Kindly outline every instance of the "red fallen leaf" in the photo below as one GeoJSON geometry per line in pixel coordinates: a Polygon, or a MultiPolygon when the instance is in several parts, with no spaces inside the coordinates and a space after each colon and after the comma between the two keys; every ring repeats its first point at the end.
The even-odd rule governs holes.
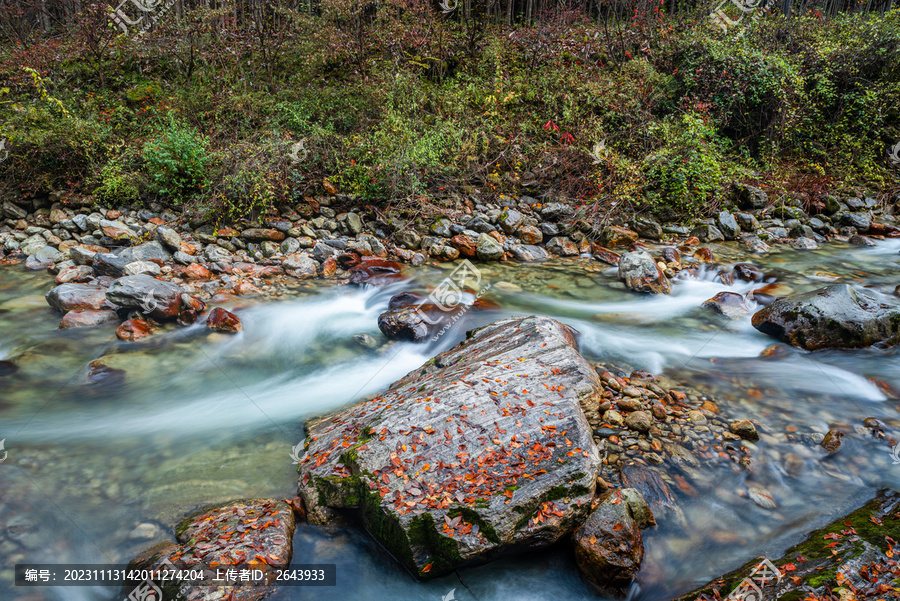
{"type": "Polygon", "coordinates": [[[782,570],[787,571],[793,571],[797,570],[795,565],[791,563],[787,563],[782,566],[781,567],[782,570]]]}
{"type": "Polygon", "coordinates": [[[832,540],[837,540],[843,537],[836,533],[829,533],[823,536],[824,541],[825,540],[834,539],[832,540]]]}
{"type": "Polygon", "coordinates": [[[883,524],[882,520],[873,516],[869,515],[869,521],[879,526],[882,526],[883,524]]]}
{"type": "Polygon", "coordinates": [[[431,571],[433,563],[434,562],[432,562],[423,567],[422,571],[423,573],[427,573],[431,571]]]}
{"type": "Polygon", "coordinates": [[[804,556],[800,555],[798,555],[796,559],[797,562],[804,563],[808,561],[804,556]]]}
{"type": "Polygon", "coordinates": [[[843,523],[843,524],[848,527],[853,527],[853,524],[848,520],[843,523]]]}
{"type": "Polygon", "coordinates": [[[616,532],[620,531],[623,527],[623,524],[621,523],[616,523],[613,528],[613,531],[616,532]]]}

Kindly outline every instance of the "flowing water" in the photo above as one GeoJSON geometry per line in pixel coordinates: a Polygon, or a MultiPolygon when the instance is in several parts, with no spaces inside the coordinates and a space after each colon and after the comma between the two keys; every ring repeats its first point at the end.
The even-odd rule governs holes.
{"type": "MultiPolygon", "coordinates": [[[[773,558],[808,532],[882,487],[900,488],[900,464],[894,467],[889,446],[872,438],[860,425],[865,417],[877,417],[896,428],[900,365],[897,350],[759,353],[775,341],[752,329],[749,318],[733,321],[711,315],[699,305],[720,291],[747,292],[756,286],[739,282],[727,286],[707,271],[675,281],[671,297],[644,297],[627,292],[616,280],[615,271],[593,261],[575,259],[542,264],[482,266],[482,283],[502,309],[473,311],[436,341],[421,345],[394,342],[370,350],[353,339],[359,333],[382,339],[375,322],[394,292],[434,287],[452,266],[419,268],[406,283],[377,288],[313,286],[276,302],[244,301],[236,307],[245,326],[234,336],[211,333],[203,326],[167,329],[139,343],[119,343],[110,325],[87,330],[56,331],[59,318],[42,299],[52,283],[48,276],[12,267],[0,268],[0,360],[13,361],[19,370],[6,375],[0,362],[0,434],[9,455],[0,467],[0,599],[109,601],[123,597],[116,589],[90,587],[18,589],[9,586],[14,563],[122,564],[156,541],[171,540],[171,525],[196,507],[241,497],[293,497],[296,473],[289,452],[303,437],[302,422],[379,390],[462,339],[466,329],[512,314],[548,314],[577,328],[583,353],[592,360],[668,375],[709,392],[728,417],[751,417],[761,423],[761,442],[750,445],[754,469],[696,474],[705,484],[682,496],[679,515],[645,534],[646,555],[635,600],[666,600],[762,554],[773,558]],[[848,434],[843,452],[828,457],[807,439],[839,426],[848,434]],[[765,487],[778,504],[774,510],[756,506],[745,497],[749,484],[765,487]],[[96,360],[105,378],[88,385],[89,365],[96,360]]],[[[279,590],[273,599],[439,600],[454,588],[457,600],[509,601],[598,599],[579,578],[572,556],[564,547],[508,558],[426,583],[416,582],[360,529],[352,527],[315,527],[302,524],[294,537],[294,563],[336,563],[337,588],[290,587],[279,590]]],[[[890,293],[898,282],[900,241],[887,241],[872,249],[831,244],[816,251],[785,251],[751,259],[779,282],[779,293],[802,292],[839,280],[890,293]]],[[[720,265],[743,259],[736,244],[712,248],[720,265]]]]}

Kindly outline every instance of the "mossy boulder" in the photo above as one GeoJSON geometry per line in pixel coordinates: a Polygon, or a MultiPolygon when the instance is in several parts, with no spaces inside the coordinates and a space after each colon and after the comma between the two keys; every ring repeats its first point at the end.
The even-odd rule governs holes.
{"type": "Polygon", "coordinates": [[[600,462],[585,412],[596,416],[601,385],[594,369],[575,349],[574,333],[566,326],[544,316],[508,318],[468,333],[468,339],[395,383],[386,393],[308,425],[307,450],[300,463],[300,491],[312,522],[327,522],[334,508],[356,511],[371,534],[412,571],[424,579],[444,574],[461,565],[483,562],[503,554],[549,546],[579,525],[589,512],[600,462]]]}
{"type": "Polygon", "coordinates": [[[790,549],[780,559],[755,558],[743,566],[700,588],[679,597],[674,601],[710,601],[714,599],[739,598],[738,588],[748,581],[741,590],[755,593],[753,598],[787,601],[806,599],[845,598],[839,591],[866,593],[859,599],[898,599],[896,562],[894,558],[896,541],[900,539],[900,521],[894,518],[900,507],[900,493],[893,491],[881,491],[876,497],[857,510],[810,534],[804,541],[790,549]]]}

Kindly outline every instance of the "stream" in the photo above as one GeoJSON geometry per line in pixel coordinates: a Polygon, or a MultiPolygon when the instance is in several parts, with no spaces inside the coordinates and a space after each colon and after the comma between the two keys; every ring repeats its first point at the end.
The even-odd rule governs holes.
{"type": "MultiPolygon", "coordinates": [[[[203,323],[186,328],[168,327],[138,343],[119,342],[113,326],[57,331],[60,316],[43,299],[53,279],[17,266],[0,268],[0,435],[9,456],[0,464],[0,599],[22,601],[113,601],[125,597],[113,587],[17,588],[10,583],[16,563],[124,564],[153,543],[172,539],[172,524],[198,507],[242,497],[291,498],[296,491],[296,470],[289,453],[303,438],[303,422],[376,392],[464,338],[465,330],[514,314],[546,314],[580,331],[580,351],[591,360],[662,374],[709,392],[726,414],[759,420],[761,440],[753,445],[754,470],[707,474],[707,485],[682,498],[680,519],[644,532],[645,560],[632,601],[666,601],[757,556],[776,557],[810,531],[857,505],[881,487],[900,489],[900,465],[893,465],[889,444],[871,438],[861,421],[876,416],[894,429],[900,427],[896,391],[900,389],[900,349],[804,352],[781,345],[752,328],[749,315],[733,322],[699,307],[703,301],[726,289],[743,294],[761,286],[742,282],[725,285],[709,270],[675,280],[671,296],[642,296],[626,291],[612,268],[590,259],[556,259],[540,264],[478,264],[489,298],[503,308],[471,312],[437,340],[419,345],[397,342],[368,349],[353,337],[363,333],[383,342],[376,320],[393,294],[406,290],[426,292],[449,273],[450,265],[409,270],[409,280],[383,287],[309,285],[276,301],[241,299],[228,305],[242,318],[243,332],[233,335],[210,332],[203,323]],[[836,426],[848,433],[843,450],[831,457],[803,440],[836,426]],[[752,504],[743,493],[749,483],[766,488],[778,504],[773,510],[752,504]],[[777,343],[781,351],[760,354],[777,343]]],[[[417,582],[360,528],[299,525],[294,538],[294,563],[336,563],[337,587],[283,587],[271,600],[347,600],[572,601],[598,598],[580,578],[570,551],[563,547],[511,557],[424,583],[417,582]]],[[[778,295],[811,290],[836,281],[892,292],[900,280],[900,240],[887,240],[870,249],[832,242],[810,252],[778,246],[769,254],[749,257],[737,243],[710,245],[718,265],[752,261],[778,282],[778,295]]]]}

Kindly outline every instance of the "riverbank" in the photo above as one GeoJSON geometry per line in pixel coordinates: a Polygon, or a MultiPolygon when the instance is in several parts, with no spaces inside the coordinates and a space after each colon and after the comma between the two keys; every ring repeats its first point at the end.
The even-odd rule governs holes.
{"type": "MultiPolygon", "coordinates": [[[[701,244],[738,239],[750,254],[766,253],[773,244],[788,244],[802,252],[832,239],[869,247],[875,240],[900,237],[896,214],[900,205],[900,196],[887,205],[871,199],[826,197],[806,207],[770,203],[762,189],[735,185],[732,199],[717,216],[692,228],[664,226],[648,218],[614,219],[598,232],[577,218],[573,207],[562,203],[541,204],[526,196],[506,205],[488,204],[468,207],[453,219],[442,216],[400,228],[379,219],[377,214],[340,210],[347,200],[339,196],[310,198],[257,227],[216,229],[172,212],[129,207],[95,210],[89,207],[76,210],[36,201],[24,207],[8,201],[1,206],[5,220],[0,233],[3,263],[24,262],[27,269],[51,271],[60,287],[47,300],[63,314],[62,328],[90,326],[127,318],[119,338],[135,340],[150,334],[159,323],[167,320],[189,325],[206,314],[206,306],[242,297],[276,296],[308,279],[319,278],[339,284],[382,283],[401,277],[403,266],[467,259],[477,262],[506,261],[538,262],[553,257],[589,256],[601,265],[620,265],[622,253],[631,253],[619,271],[626,285],[639,292],[665,293],[679,271],[713,263],[701,244]],[[107,294],[115,281],[127,276],[137,284],[114,299],[107,294]],[[168,282],[168,286],[155,285],[153,279],[168,282]],[[166,309],[155,306],[164,299],[166,309]]],[[[229,332],[239,327],[232,315],[216,314],[210,325],[229,332]]],[[[762,277],[750,267],[735,276],[757,282],[762,277]]],[[[775,296],[762,285],[757,296],[775,296]]]]}

